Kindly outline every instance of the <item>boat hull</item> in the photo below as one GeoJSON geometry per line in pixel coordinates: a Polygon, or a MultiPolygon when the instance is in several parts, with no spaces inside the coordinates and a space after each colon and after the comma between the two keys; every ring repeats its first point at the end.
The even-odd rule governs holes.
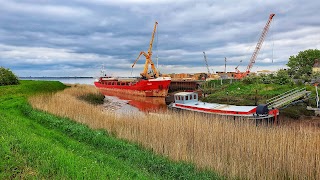
{"type": "Polygon", "coordinates": [[[171,81],[170,79],[156,79],[142,80],[142,79],[135,82],[124,82],[112,80],[108,80],[104,81],[101,77],[98,81],[94,83],[97,88],[110,91],[111,92],[123,93],[133,95],[151,97],[165,97],[168,93],[169,86],[171,81]]]}
{"type": "MultiPolygon", "coordinates": [[[[223,115],[227,115],[242,116],[252,116],[256,111],[256,107],[246,106],[234,106],[232,107],[237,107],[242,108],[240,107],[244,107],[248,110],[242,111],[241,111],[233,109],[218,109],[210,108],[200,107],[196,105],[187,105],[175,103],[173,107],[186,110],[193,111],[208,113],[223,115]],[[247,108],[245,107],[249,107],[249,109],[247,108]]],[[[229,106],[231,105],[226,105],[229,106]]],[[[208,104],[210,104],[209,102],[208,104]]]]}
{"type": "Polygon", "coordinates": [[[215,114],[220,115],[224,115],[236,117],[246,117],[258,119],[267,119],[272,118],[277,121],[277,117],[279,114],[279,110],[277,109],[268,109],[268,106],[265,104],[261,104],[257,106],[240,106],[224,104],[214,103],[209,103],[198,101],[198,93],[194,92],[179,92],[174,95],[174,102],[169,105],[170,108],[176,109],[187,110],[197,112],[215,114]]]}

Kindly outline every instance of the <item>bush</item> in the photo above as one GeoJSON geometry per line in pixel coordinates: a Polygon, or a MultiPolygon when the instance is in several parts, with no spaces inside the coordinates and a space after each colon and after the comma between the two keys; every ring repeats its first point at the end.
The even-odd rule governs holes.
{"type": "Polygon", "coordinates": [[[104,95],[99,93],[97,94],[91,93],[93,94],[87,94],[79,97],[80,99],[88,102],[94,105],[99,105],[104,103],[104,99],[105,97],[104,95]]]}
{"type": "Polygon", "coordinates": [[[0,67],[0,86],[7,85],[14,85],[19,84],[19,81],[17,76],[11,71],[10,70],[3,67],[0,67]]]}
{"type": "Polygon", "coordinates": [[[273,82],[273,77],[269,76],[271,75],[260,74],[260,75],[259,79],[260,83],[265,84],[272,84],[273,82]]]}
{"type": "Polygon", "coordinates": [[[279,70],[276,75],[275,79],[275,83],[281,85],[293,83],[293,81],[288,74],[289,73],[285,70],[279,70]]]}
{"type": "Polygon", "coordinates": [[[245,84],[254,84],[259,82],[259,77],[254,75],[250,75],[245,77],[242,79],[242,82],[245,84]]]}

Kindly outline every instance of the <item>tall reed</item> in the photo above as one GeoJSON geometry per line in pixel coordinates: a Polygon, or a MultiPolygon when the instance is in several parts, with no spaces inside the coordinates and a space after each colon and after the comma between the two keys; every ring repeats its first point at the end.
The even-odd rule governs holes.
{"type": "Polygon", "coordinates": [[[235,121],[224,118],[210,118],[204,115],[187,112],[175,113],[169,112],[163,115],[147,114],[141,116],[141,114],[123,115],[118,115],[111,111],[105,111],[100,107],[88,104],[78,99],[77,97],[87,93],[100,93],[92,86],[79,86],[79,85],[55,94],[35,96],[29,100],[33,107],[39,109],[61,116],[70,118],[81,123],[87,124],[93,128],[104,128],[118,137],[139,143],[144,146],[151,149],[155,152],[167,156],[172,159],[193,162],[200,168],[208,168],[228,177],[238,178],[259,179],[320,179],[320,131],[316,128],[299,127],[293,128],[274,126],[256,126],[245,121],[235,121]]]}

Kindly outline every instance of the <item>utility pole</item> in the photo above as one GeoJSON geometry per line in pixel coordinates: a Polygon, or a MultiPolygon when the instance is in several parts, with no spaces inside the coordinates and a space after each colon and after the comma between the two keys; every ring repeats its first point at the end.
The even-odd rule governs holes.
{"type": "Polygon", "coordinates": [[[317,108],[319,108],[319,101],[318,88],[317,90],[318,83],[315,83],[316,95],[316,100],[317,108]]]}
{"type": "Polygon", "coordinates": [[[227,58],[225,56],[225,74],[227,74],[226,67],[227,58]]]}

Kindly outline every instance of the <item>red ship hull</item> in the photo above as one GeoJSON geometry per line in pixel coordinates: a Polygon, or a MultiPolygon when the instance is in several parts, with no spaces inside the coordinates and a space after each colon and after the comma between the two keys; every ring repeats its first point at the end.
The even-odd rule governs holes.
{"type": "Polygon", "coordinates": [[[124,81],[126,80],[121,81],[120,79],[109,78],[105,78],[101,77],[98,82],[94,82],[94,83],[97,88],[107,90],[113,92],[117,92],[129,94],[134,95],[150,97],[163,97],[167,96],[169,87],[171,80],[172,79],[161,78],[151,79],[147,80],[141,79],[133,81],[124,81]]]}

